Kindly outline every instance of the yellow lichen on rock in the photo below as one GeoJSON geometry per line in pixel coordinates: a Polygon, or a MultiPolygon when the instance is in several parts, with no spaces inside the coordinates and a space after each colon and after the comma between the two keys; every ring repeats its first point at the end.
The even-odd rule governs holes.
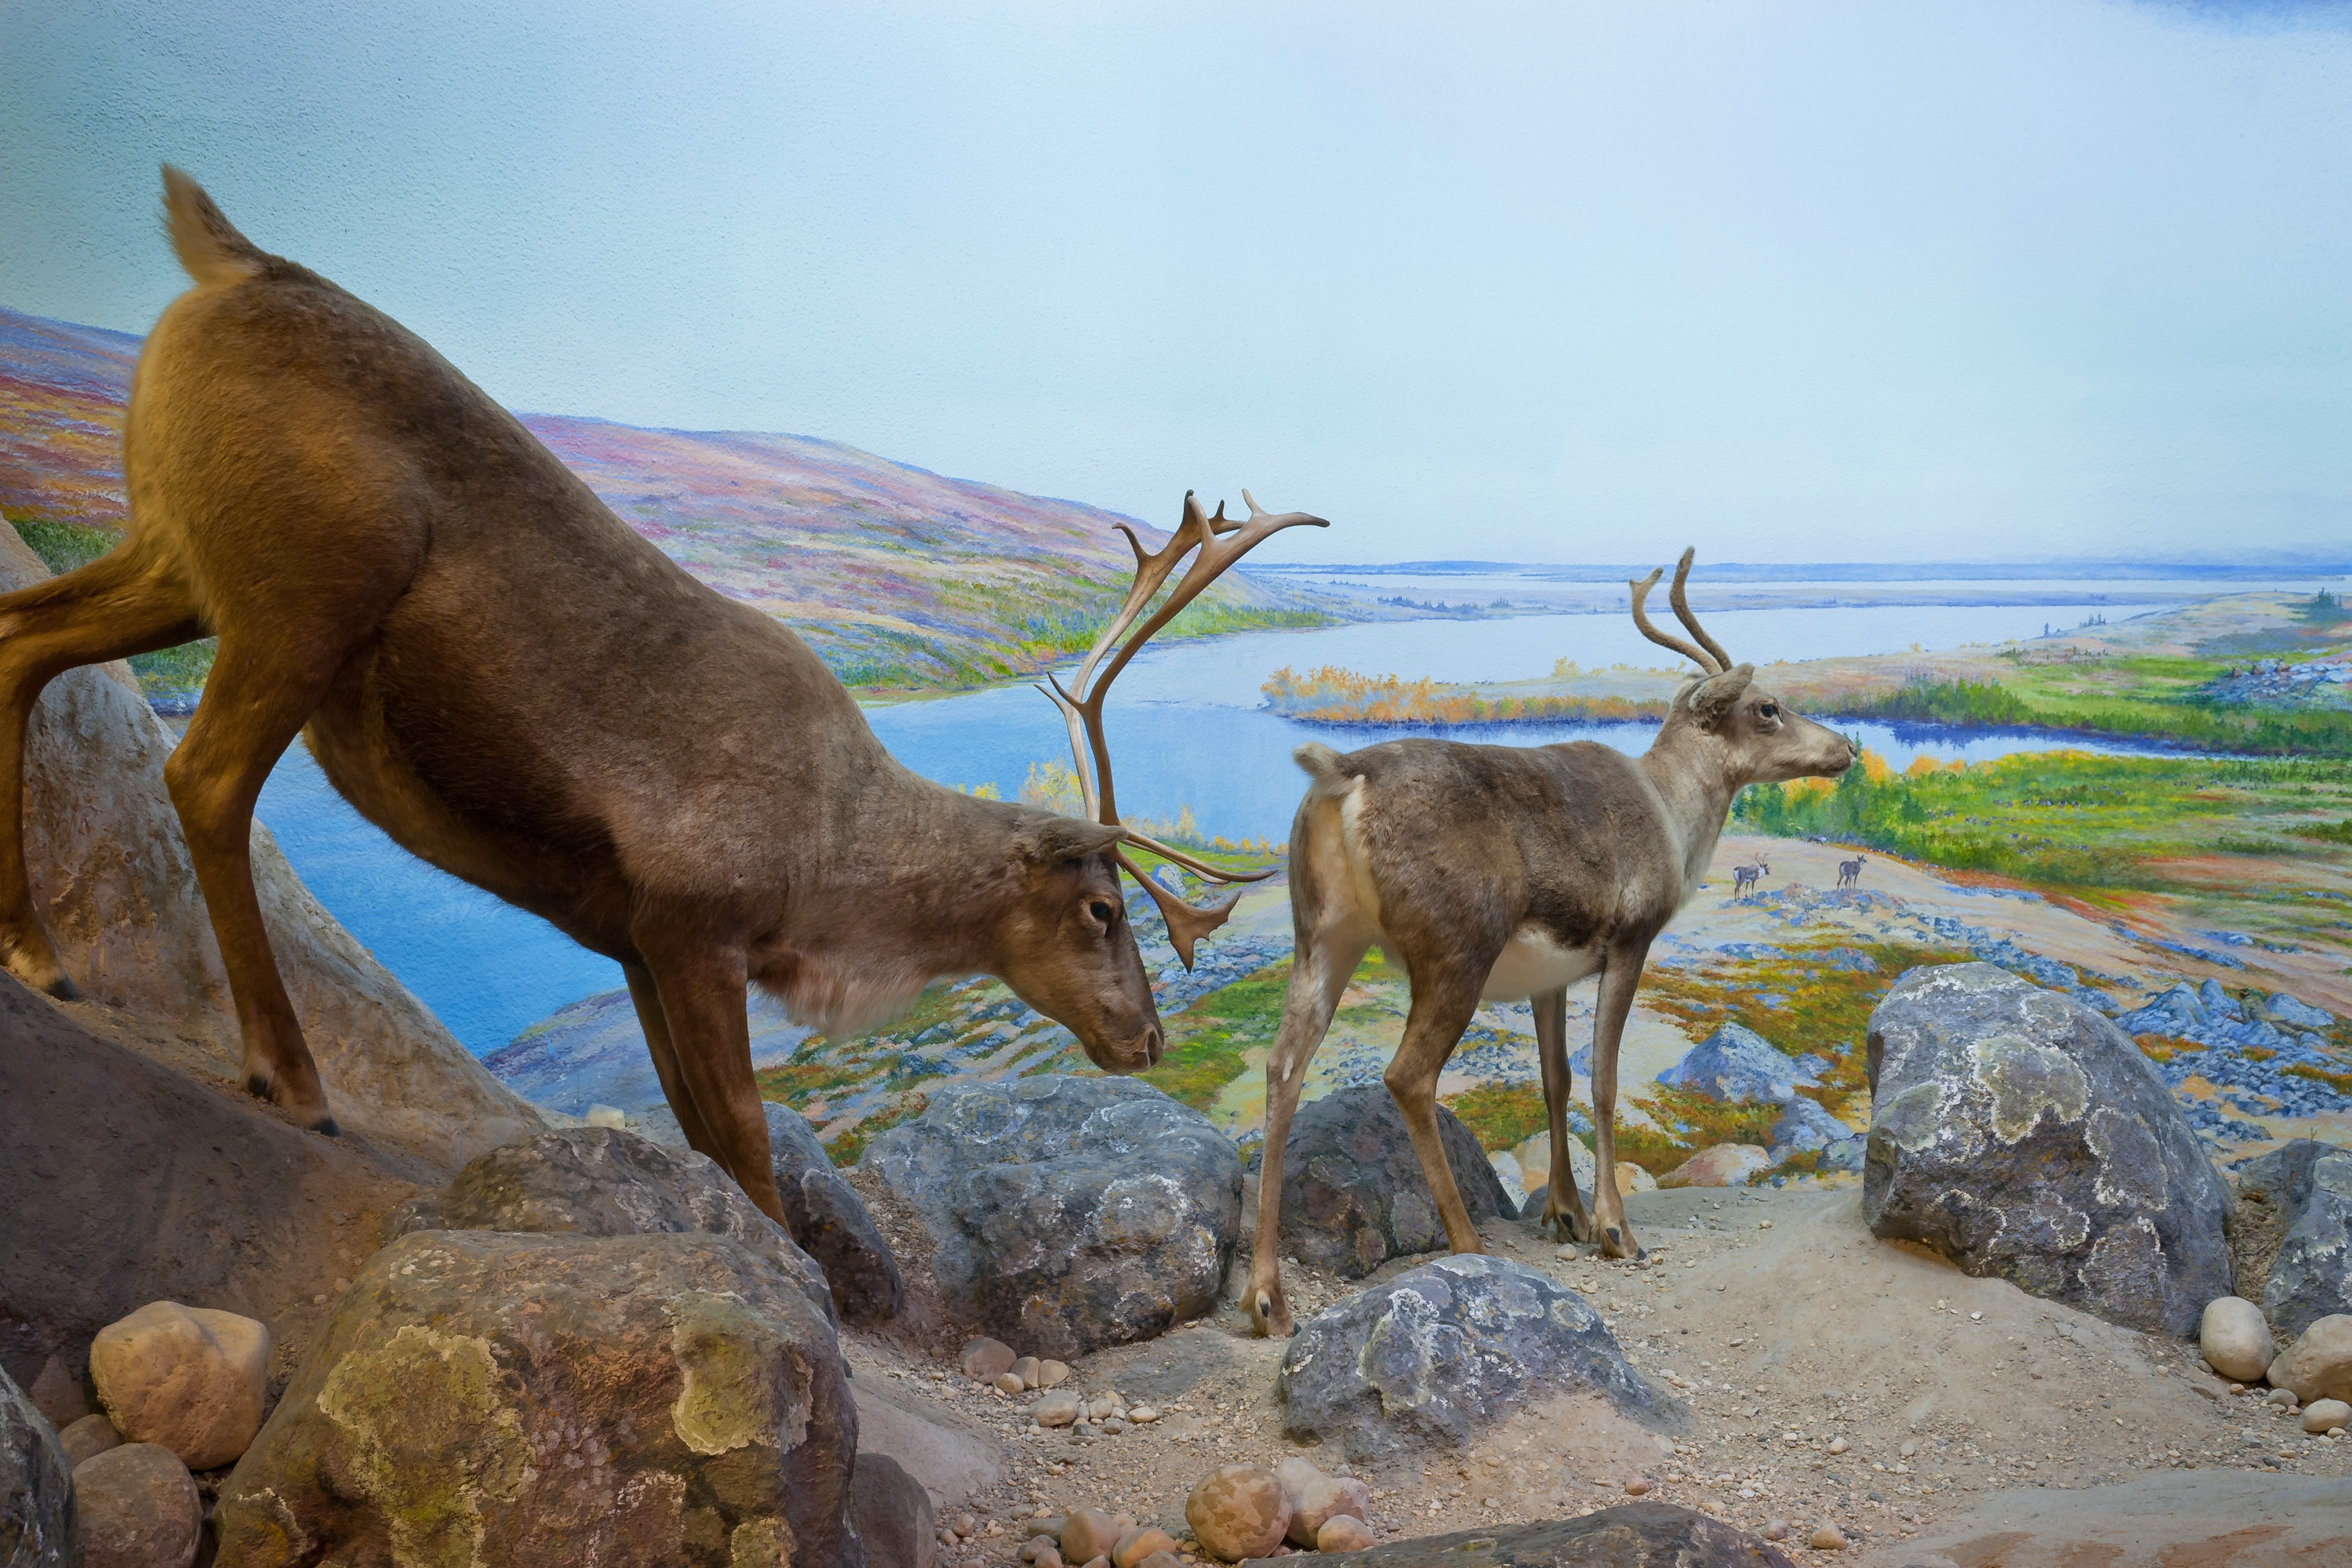
{"type": "Polygon", "coordinates": [[[486,1340],[404,1325],[378,1350],[348,1354],[329,1374],[318,1398],[318,1408],[346,1435],[352,1477],[387,1518],[395,1563],[405,1568],[478,1568],[484,1531],[482,1500],[511,1501],[534,1477],[519,1415],[499,1392],[499,1370],[486,1340]]]}

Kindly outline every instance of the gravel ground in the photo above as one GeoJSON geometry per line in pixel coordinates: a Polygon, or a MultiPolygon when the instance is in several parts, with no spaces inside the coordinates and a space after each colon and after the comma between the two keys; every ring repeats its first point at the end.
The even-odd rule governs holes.
{"type": "MultiPolygon", "coordinates": [[[[2352,1442],[2305,1436],[2296,1422],[2202,1370],[2194,1346],[2116,1328],[1996,1281],[1970,1279],[1915,1247],[1877,1242],[1862,1226],[1858,1187],[1685,1191],[1634,1194],[1626,1208],[1650,1256],[1639,1265],[1564,1255],[1528,1224],[1497,1220],[1486,1228],[1490,1251],[1549,1272],[1600,1306],[1637,1365],[1680,1394],[1687,1412],[1667,1444],[1591,1400],[1562,1396],[1505,1422],[1467,1451],[1357,1471],[1374,1488],[1373,1529],[1389,1540],[1584,1512],[1642,1494],[1702,1510],[1754,1530],[1786,1521],[1796,1554],[1816,1523],[1834,1521],[1857,1547],[1894,1543],[1947,1522],[2000,1493],[2084,1489],[2178,1470],[2226,1470],[2342,1478],[2352,1473],[2352,1442]]],[[[942,1550],[940,1563],[1013,1563],[1024,1519],[1085,1506],[1160,1524],[1182,1540],[1185,1495],[1215,1465],[1304,1453],[1335,1473],[1349,1466],[1284,1438],[1273,1386],[1284,1346],[1251,1338],[1230,1300],[1215,1318],[1075,1363],[1071,1387],[1158,1408],[1160,1420],[1121,1430],[1029,1431],[1025,1405],[956,1373],[954,1356],[971,1329],[937,1298],[910,1216],[879,1212],[919,1300],[891,1333],[846,1335],[856,1376],[889,1379],[891,1399],[997,1443],[1006,1458],[1002,1479],[941,1510],[950,1526],[968,1518],[971,1538],[942,1550]]],[[[1286,1267],[1294,1301],[1303,1316],[1364,1286],[1286,1267]]],[[[1399,1259],[1374,1280],[1423,1260],[1399,1259]]]]}

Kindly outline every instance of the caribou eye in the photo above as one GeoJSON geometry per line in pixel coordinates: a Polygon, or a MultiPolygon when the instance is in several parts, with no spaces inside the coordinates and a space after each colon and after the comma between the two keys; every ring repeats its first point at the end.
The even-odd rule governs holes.
{"type": "Polygon", "coordinates": [[[1767,702],[1760,707],[1759,712],[1765,719],[1776,719],[1779,715],[1779,709],[1776,703],[1767,702]]]}
{"type": "Polygon", "coordinates": [[[1107,928],[1112,923],[1115,911],[1113,906],[1105,900],[1098,900],[1089,902],[1088,910],[1094,919],[1107,928]]]}

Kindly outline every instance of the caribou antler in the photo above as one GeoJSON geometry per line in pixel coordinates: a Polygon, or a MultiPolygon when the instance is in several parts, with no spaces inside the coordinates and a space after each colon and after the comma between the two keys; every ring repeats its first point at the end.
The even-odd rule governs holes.
{"type": "Polygon", "coordinates": [[[1663,569],[1654,569],[1646,578],[1628,582],[1632,592],[1632,615],[1637,627],[1646,638],[1685,656],[1698,665],[1705,674],[1713,675],[1731,668],[1731,659],[1718,643],[1705,631],[1687,605],[1685,586],[1695,558],[1695,548],[1686,548],[1679,562],[1669,595],[1677,619],[1698,640],[1699,647],[1659,630],[1643,613],[1646,595],[1663,575],[1663,569]]]}
{"type": "Polygon", "coordinates": [[[1677,618],[1698,644],[1713,656],[1720,670],[1729,670],[1734,664],[1729,655],[1703,627],[1688,606],[1685,592],[1686,582],[1695,560],[1695,547],[1687,547],[1679,561],[1670,593],[1670,602],[1677,618]]]}
{"type": "MultiPolygon", "coordinates": [[[[1181,524],[1158,552],[1147,552],[1132,527],[1119,523],[1136,558],[1136,576],[1119,610],[1088,651],[1066,688],[1051,673],[1041,687],[1064,713],[1085,810],[1090,819],[1118,827],[1102,704],[1110,686],[1141,646],[1235,562],[1277,531],[1298,525],[1328,526],[1327,521],[1303,513],[1267,514],[1244,488],[1242,493],[1251,515],[1245,520],[1228,519],[1222,500],[1213,515],[1206,513],[1192,491],[1186,492],[1181,524]],[[1157,609],[1145,618],[1144,614],[1189,554],[1193,558],[1157,609]]],[[[1192,968],[1195,942],[1227,919],[1240,896],[1209,908],[1190,907],[1150,878],[1121,850],[1118,863],[1144,887],[1166,920],[1171,942],[1187,969],[1192,968]]],[[[1129,829],[1126,842],[1218,883],[1253,882],[1273,875],[1273,867],[1253,873],[1230,872],[1129,829]]]]}

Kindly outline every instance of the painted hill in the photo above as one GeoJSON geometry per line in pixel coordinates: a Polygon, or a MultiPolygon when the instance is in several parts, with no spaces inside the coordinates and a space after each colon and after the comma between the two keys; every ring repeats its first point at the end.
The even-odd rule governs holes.
{"type": "MultiPolygon", "coordinates": [[[[1132,559],[1113,524],[1130,521],[1153,542],[1165,534],[1103,510],[940,476],[835,443],[797,436],[650,430],[571,416],[526,415],[523,421],[625,521],[717,590],[768,611],[803,635],[846,682],[868,689],[940,689],[1032,673],[1054,658],[1085,647],[1124,590],[1132,559]]],[[[118,531],[126,518],[120,449],[122,415],[139,338],[36,318],[0,308],[0,512],[11,520],[118,531]]],[[[1339,607],[1308,592],[1234,576],[1202,596],[1169,635],[1327,623],[1339,607]]]]}

